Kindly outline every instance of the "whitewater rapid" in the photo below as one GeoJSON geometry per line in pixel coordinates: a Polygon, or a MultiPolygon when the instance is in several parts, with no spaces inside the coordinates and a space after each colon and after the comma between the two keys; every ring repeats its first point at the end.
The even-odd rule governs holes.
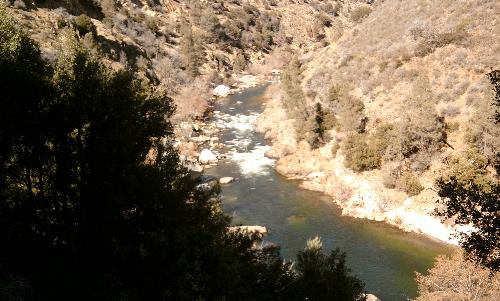
{"type": "Polygon", "coordinates": [[[238,114],[232,115],[215,110],[214,114],[215,124],[222,129],[226,129],[232,133],[236,138],[226,141],[227,150],[226,157],[237,164],[243,177],[248,177],[258,175],[268,175],[271,169],[268,167],[274,167],[276,160],[266,157],[265,153],[272,148],[268,145],[264,145],[260,143],[253,143],[252,136],[255,129],[255,120],[259,117],[259,113],[251,111],[246,114],[238,114]]]}

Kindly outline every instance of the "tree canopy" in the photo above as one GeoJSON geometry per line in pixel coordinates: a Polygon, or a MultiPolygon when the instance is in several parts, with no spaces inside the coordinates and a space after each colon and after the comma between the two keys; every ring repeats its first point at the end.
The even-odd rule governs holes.
{"type": "MultiPolygon", "coordinates": [[[[202,191],[181,163],[172,145],[173,135],[169,117],[174,109],[171,100],[158,90],[139,80],[128,70],[112,70],[104,64],[98,54],[86,48],[77,34],[71,30],[60,32],[61,48],[53,65],[42,60],[38,45],[26,35],[0,10],[0,178],[0,299],[21,300],[298,300],[298,287],[312,293],[317,283],[337,291],[335,300],[350,300],[362,292],[361,282],[348,274],[343,257],[336,253],[330,257],[316,251],[299,260],[299,271],[293,270],[291,262],[285,262],[275,246],[255,248],[257,237],[227,230],[231,220],[221,211],[216,191],[202,191]],[[324,279],[309,282],[311,268],[300,270],[307,262],[316,262],[315,268],[328,271],[324,279]]],[[[316,300],[330,300],[326,295],[316,300]]]]}

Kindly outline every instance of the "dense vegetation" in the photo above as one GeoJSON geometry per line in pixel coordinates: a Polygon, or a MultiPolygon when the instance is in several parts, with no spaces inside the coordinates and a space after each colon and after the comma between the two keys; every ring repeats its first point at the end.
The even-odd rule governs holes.
{"type": "Polygon", "coordinates": [[[419,295],[414,301],[443,301],[447,300],[468,301],[472,300],[483,301],[493,301],[497,300],[500,293],[500,275],[498,272],[494,273],[477,266],[476,264],[467,260],[462,251],[458,251],[450,257],[440,255],[437,257],[435,265],[429,270],[427,275],[417,274],[418,291],[419,295]]]}
{"type": "MultiPolygon", "coordinates": [[[[60,44],[56,59],[52,64],[41,58],[39,46],[18,29],[2,10],[0,16],[0,161],[0,294],[2,300],[301,300],[363,300],[363,285],[345,267],[345,255],[337,250],[328,255],[324,255],[319,239],[310,244],[299,255],[296,269],[282,259],[276,246],[256,247],[257,237],[227,230],[229,219],[221,212],[216,193],[197,188],[197,183],[180,164],[176,151],[171,147],[172,127],[168,119],[174,108],[162,89],[153,87],[137,78],[131,70],[112,70],[103,63],[100,54],[86,44],[75,31],[67,29],[59,33],[60,44]]],[[[77,30],[87,27],[83,17],[77,30]]]]}

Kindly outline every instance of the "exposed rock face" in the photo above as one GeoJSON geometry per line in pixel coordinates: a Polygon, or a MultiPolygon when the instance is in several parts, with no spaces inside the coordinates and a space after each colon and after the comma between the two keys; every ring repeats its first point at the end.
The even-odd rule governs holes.
{"type": "Polygon", "coordinates": [[[216,156],[211,150],[207,149],[203,149],[200,154],[198,159],[200,163],[205,164],[207,164],[216,163],[218,160],[216,156]]]}

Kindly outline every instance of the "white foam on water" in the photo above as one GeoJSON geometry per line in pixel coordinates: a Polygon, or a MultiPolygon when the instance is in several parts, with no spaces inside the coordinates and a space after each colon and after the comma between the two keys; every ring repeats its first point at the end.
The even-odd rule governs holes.
{"type": "Polygon", "coordinates": [[[252,112],[248,115],[240,114],[232,115],[219,112],[214,112],[214,115],[217,121],[216,122],[217,126],[221,128],[232,129],[238,131],[238,132],[253,131],[255,122],[259,114],[252,112]]]}
{"type": "Polygon", "coordinates": [[[274,166],[275,160],[266,157],[265,153],[270,150],[270,146],[262,145],[258,144],[251,149],[248,149],[252,142],[251,136],[255,128],[255,122],[259,115],[260,114],[250,111],[248,115],[242,114],[231,115],[217,111],[214,112],[216,123],[219,128],[231,129],[236,138],[225,142],[227,145],[232,147],[227,155],[229,159],[237,163],[243,176],[256,175],[264,175],[269,174],[272,169],[270,167],[274,166]]]}
{"type": "Polygon", "coordinates": [[[275,160],[272,159],[265,156],[265,154],[270,148],[270,146],[257,146],[253,149],[248,152],[235,152],[231,153],[231,160],[237,163],[243,176],[254,175],[265,175],[269,174],[272,169],[270,167],[274,166],[275,160]]]}

